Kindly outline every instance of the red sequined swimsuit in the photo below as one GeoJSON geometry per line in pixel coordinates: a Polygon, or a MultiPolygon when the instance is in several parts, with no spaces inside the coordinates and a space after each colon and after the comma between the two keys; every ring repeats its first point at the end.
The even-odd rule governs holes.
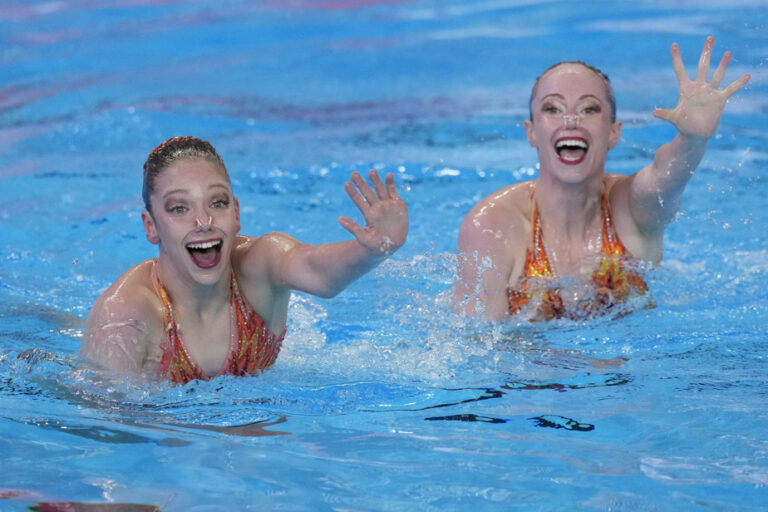
{"type": "Polygon", "coordinates": [[[215,375],[209,377],[191,356],[184,343],[174,315],[173,306],[167,292],[160,282],[157,272],[153,270],[152,275],[155,289],[162,301],[168,338],[162,345],[162,356],[158,371],[158,377],[169,379],[176,383],[184,384],[195,379],[207,380],[225,374],[230,374],[239,376],[256,373],[273,365],[280,350],[285,332],[278,336],[266,325],[264,321],[246,302],[241,295],[236,278],[233,271],[230,283],[230,295],[231,331],[229,353],[223,365],[215,375]]]}
{"type": "Polygon", "coordinates": [[[554,318],[571,317],[581,317],[607,309],[613,304],[625,300],[631,293],[644,294],[647,290],[647,285],[636,271],[625,268],[626,261],[630,256],[616,233],[611,217],[609,204],[604,192],[601,198],[602,229],[601,260],[591,277],[596,291],[592,301],[580,305],[577,311],[570,311],[564,306],[560,291],[556,286],[533,287],[531,283],[533,277],[551,281],[554,276],[543,242],[541,222],[537,206],[532,196],[533,207],[532,220],[532,244],[527,248],[524,270],[524,276],[518,289],[507,289],[509,314],[514,314],[522,310],[535,295],[541,299],[537,310],[536,319],[550,320],[554,318]]]}

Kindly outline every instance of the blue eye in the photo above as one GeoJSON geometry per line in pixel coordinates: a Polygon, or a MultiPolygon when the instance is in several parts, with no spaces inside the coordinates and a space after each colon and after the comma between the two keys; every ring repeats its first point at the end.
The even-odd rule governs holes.
{"type": "Polygon", "coordinates": [[[218,209],[225,209],[229,206],[230,202],[229,199],[219,199],[212,202],[212,207],[218,209]]]}

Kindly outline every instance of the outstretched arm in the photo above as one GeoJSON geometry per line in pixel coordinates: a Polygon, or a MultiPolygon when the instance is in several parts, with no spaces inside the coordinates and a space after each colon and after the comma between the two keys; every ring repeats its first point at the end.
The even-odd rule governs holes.
{"type": "Polygon", "coordinates": [[[655,117],[668,121],[677,128],[678,133],[672,141],[659,148],[652,163],[641,170],[632,177],[629,193],[629,206],[632,217],[640,230],[649,234],[660,233],[674,217],[679,209],[684,189],[704,154],[708,140],[715,132],[727,100],[749,80],[750,76],[746,74],[723,89],[719,89],[732,55],[726,52],[708,83],[707,79],[714,40],[710,35],[706,40],[699,62],[695,80],[691,81],[685,70],[678,45],[674,43],[671,48],[672,59],[679,86],[679,98],[677,106],[673,110],[657,109],[652,113],[655,117]]]}
{"type": "Polygon", "coordinates": [[[331,297],[337,294],[352,282],[382,262],[406,242],[409,224],[407,207],[398,194],[391,173],[386,176],[386,183],[382,182],[375,170],[371,170],[369,175],[373,188],[356,172],[351,175],[352,182],[345,183],[345,189],[364,217],[365,227],[361,226],[351,219],[343,216],[338,219],[340,224],[354,235],[355,239],[350,241],[313,246],[296,242],[281,258],[280,262],[273,266],[273,280],[279,285],[325,297],[331,297]]]}

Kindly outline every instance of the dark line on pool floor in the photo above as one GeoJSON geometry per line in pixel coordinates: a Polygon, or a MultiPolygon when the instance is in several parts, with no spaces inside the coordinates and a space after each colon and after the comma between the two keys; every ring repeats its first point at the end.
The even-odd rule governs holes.
{"type": "Polygon", "coordinates": [[[428,421],[451,421],[474,422],[497,423],[505,423],[509,420],[484,416],[480,416],[473,414],[460,414],[458,415],[435,417],[429,417],[424,419],[428,421]]]}
{"type": "Polygon", "coordinates": [[[535,421],[537,427],[547,428],[562,429],[585,432],[594,430],[594,424],[581,423],[573,419],[557,415],[544,415],[530,418],[528,419],[535,421]]]}
{"type": "MultiPolygon", "coordinates": [[[[577,421],[571,418],[557,415],[543,415],[527,419],[536,421],[535,427],[546,428],[563,429],[571,431],[586,432],[596,429],[593,424],[583,423],[577,421]]],[[[506,423],[511,420],[479,415],[469,413],[462,414],[424,418],[428,421],[449,421],[472,422],[478,422],[496,424],[506,423]]]]}

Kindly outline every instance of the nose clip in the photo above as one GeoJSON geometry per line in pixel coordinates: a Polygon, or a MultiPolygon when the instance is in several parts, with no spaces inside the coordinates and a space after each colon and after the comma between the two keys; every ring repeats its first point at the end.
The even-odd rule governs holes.
{"type": "Polygon", "coordinates": [[[210,231],[212,228],[212,220],[213,222],[212,216],[209,216],[208,223],[204,225],[196,216],[196,222],[198,230],[203,231],[210,231]]]}
{"type": "Polygon", "coordinates": [[[565,114],[561,117],[563,117],[564,123],[566,128],[572,128],[578,127],[581,120],[581,115],[575,114],[573,115],[565,114]]]}

